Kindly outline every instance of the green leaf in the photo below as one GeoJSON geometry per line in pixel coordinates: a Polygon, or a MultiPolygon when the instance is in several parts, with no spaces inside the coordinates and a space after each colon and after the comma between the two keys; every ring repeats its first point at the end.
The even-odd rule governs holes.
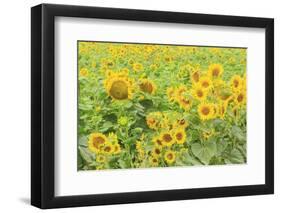
{"type": "Polygon", "coordinates": [[[228,153],[226,157],[225,162],[229,164],[238,164],[245,163],[245,160],[241,152],[237,149],[233,149],[230,153],[228,153]]]}
{"type": "Polygon", "coordinates": [[[233,126],[231,131],[233,135],[239,142],[243,142],[246,141],[246,134],[237,126],[233,126]]]}
{"type": "Polygon", "coordinates": [[[211,159],[216,153],[216,144],[212,142],[206,142],[205,144],[197,143],[195,143],[191,145],[191,149],[194,155],[201,161],[205,164],[207,165],[211,159]]]}

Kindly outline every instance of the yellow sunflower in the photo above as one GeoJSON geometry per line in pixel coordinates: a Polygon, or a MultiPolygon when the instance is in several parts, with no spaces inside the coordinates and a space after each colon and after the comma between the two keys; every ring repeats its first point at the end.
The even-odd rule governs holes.
{"type": "Polygon", "coordinates": [[[174,128],[178,128],[179,127],[184,129],[188,126],[188,122],[187,119],[183,118],[179,119],[178,119],[174,122],[173,126],[174,128]]]}
{"type": "Polygon", "coordinates": [[[220,119],[224,119],[227,109],[228,105],[228,101],[222,101],[218,106],[218,116],[220,119]]]}
{"type": "Polygon", "coordinates": [[[164,157],[165,161],[169,164],[171,164],[175,162],[176,157],[176,153],[174,151],[170,150],[169,150],[165,152],[164,157]]]}
{"type": "Polygon", "coordinates": [[[102,151],[104,154],[109,154],[107,155],[114,153],[114,147],[111,143],[107,143],[103,146],[102,151]]]}
{"type": "Polygon", "coordinates": [[[153,154],[151,155],[156,157],[157,155],[157,157],[161,155],[161,150],[162,150],[161,146],[154,146],[151,153],[153,154]]]}
{"type": "Polygon", "coordinates": [[[119,154],[121,152],[121,148],[119,144],[114,144],[113,147],[113,153],[115,154],[119,154]]]}
{"type": "Polygon", "coordinates": [[[132,98],[133,86],[133,82],[128,78],[124,72],[120,72],[120,74],[116,73],[109,73],[104,83],[107,93],[113,100],[123,100],[130,99],[132,98]]]}
{"type": "Polygon", "coordinates": [[[79,75],[79,76],[86,77],[89,75],[89,72],[87,68],[82,68],[81,70],[80,68],[79,75]]]}
{"type": "Polygon", "coordinates": [[[158,166],[159,162],[158,158],[154,156],[152,156],[149,158],[149,162],[152,167],[154,167],[158,166]]]}
{"type": "Polygon", "coordinates": [[[154,136],[152,140],[152,142],[153,142],[155,146],[162,146],[163,144],[162,139],[158,136],[154,136]]]}
{"type": "Polygon", "coordinates": [[[198,83],[200,78],[200,71],[197,69],[193,69],[190,76],[191,76],[191,81],[195,83],[198,83]]]}
{"type": "Polygon", "coordinates": [[[174,131],[174,137],[176,141],[177,144],[181,144],[185,143],[186,139],[186,133],[184,129],[180,128],[179,128],[175,130],[174,131]]]}
{"type": "Polygon", "coordinates": [[[96,157],[96,161],[99,163],[104,163],[106,161],[106,157],[103,155],[97,155],[96,157]]]}
{"type": "Polygon", "coordinates": [[[148,79],[142,79],[139,85],[140,90],[146,93],[153,94],[154,94],[156,90],[156,86],[153,81],[152,81],[148,79]]]}
{"type": "Polygon", "coordinates": [[[201,85],[197,84],[193,86],[192,90],[192,94],[194,98],[200,101],[204,101],[206,99],[207,95],[207,93],[208,91],[204,89],[201,85]]]}
{"type": "Polygon", "coordinates": [[[175,94],[177,98],[182,97],[184,94],[185,93],[187,92],[187,87],[183,85],[181,85],[176,89],[175,93],[177,94],[175,94]]]}
{"type": "Polygon", "coordinates": [[[246,93],[243,91],[241,91],[237,93],[236,94],[234,98],[235,103],[239,106],[241,106],[245,104],[246,102],[246,93]]]}
{"type": "Polygon", "coordinates": [[[182,108],[186,111],[190,110],[190,109],[192,106],[192,101],[190,97],[178,97],[178,98],[177,100],[181,108],[182,108]]]}
{"type": "Polygon", "coordinates": [[[223,66],[220,64],[211,64],[208,69],[208,73],[211,78],[217,78],[221,76],[223,72],[223,66]]]}
{"type": "Polygon", "coordinates": [[[140,63],[134,63],[133,66],[133,70],[136,72],[142,71],[143,69],[143,65],[140,63]]]}
{"type": "Polygon", "coordinates": [[[201,120],[208,120],[213,118],[214,114],[215,114],[213,105],[211,103],[207,103],[203,102],[199,104],[198,109],[198,113],[201,120]]]}
{"type": "Polygon", "coordinates": [[[169,101],[171,102],[175,100],[176,98],[176,92],[175,88],[171,87],[167,88],[167,96],[169,101]]]}
{"type": "Polygon", "coordinates": [[[230,81],[231,87],[234,92],[240,91],[241,90],[243,86],[243,82],[242,78],[238,75],[234,75],[231,79],[230,81]]]}
{"type": "Polygon", "coordinates": [[[160,138],[162,142],[163,145],[166,146],[170,147],[171,146],[175,143],[175,140],[172,133],[170,132],[163,132],[162,134],[161,132],[160,138]]]}
{"type": "Polygon", "coordinates": [[[101,133],[92,133],[89,137],[88,143],[88,147],[91,152],[95,152],[96,153],[100,151],[101,146],[103,146],[107,141],[107,139],[105,135],[101,133]]]}
{"type": "Polygon", "coordinates": [[[212,86],[212,82],[210,78],[211,77],[206,76],[202,76],[199,81],[199,85],[204,89],[210,89],[212,86]]]}

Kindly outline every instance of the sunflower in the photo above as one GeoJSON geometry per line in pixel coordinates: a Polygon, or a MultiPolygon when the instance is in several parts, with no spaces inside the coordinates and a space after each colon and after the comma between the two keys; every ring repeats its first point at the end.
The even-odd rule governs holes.
{"type": "Polygon", "coordinates": [[[107,141],[107,139],[105,135],[101,133],[92,133],[89,138],[88,143],[88,147],[91,152],[95,152],[96,153],[100,151],[101,146],[103,146],[107,141]]]}
{"type": "Polygon", "coordinates": [[[128,74],[125,72],[114,73],[110,71],[107,73],[107,77],[104,83],[104,85],[109,96],[113,98],[113,100],[122,100],[131,99],[132,97],[133,86],[133,82],[132,80],[128,78],[128,74]]]}
{"type": "Polygon", "coordinates": [[[217,78],[221,76],[223,72],[223,66],[220,64],[211,64],[208,69],[208,73],[211,78],[217,78]]]}
{"type": "Polygon", "coordinates": [[[158,166],[159,162],[158,158],[154,156],[152,156],[149,158],[149,162],[152,167],[158,166]]]}
{"type": "Polygon", "coordinates": [[[228,101],[225,101],[221,102],[218,106],[218,113],[217,113],[220,118],[223,119],[224,119],[227,109],[228,105],[228,101]]]}
{"type": "Polygon", "coordinates": [[[237,93],[234,98],[234,102],[239,106],[241,106],[246,103],[246,93],[243,91],[241,91],[237,93]]]}
{"type": "Polygon", "coordinates": [[[213,118],[214,114],[215,114],[213,105],[211,103],[207,103],[203,102],[199,104],[198,109],[198,113],[201,120],[208,120],[213,118]]]}
{"type": "Polygon", "coordinates": [[[79,75],[79,76],[86,77],[89,75],[89,72],[87,68],[82,68],[81,70],[80,68],[79,75]]]}
{"type": "Polygon", "coordinates": [[[175,94],[177,98],[182,97],[184,94],[185,93],[187,92],[187,87],[183,85],[181,85],[176,89],[175,93],[177,94],[175,94]]]}
{"type": "Polygon", "coordinates": [[[164,157],[165,161],[169,164],[171,164],[175,162],[176,156],[175,152],[171,150],[169,150],[165,152],[164,157]]]}
{"type": "Polygon", "coordinates": [[[184,118],[180,118],[182,119],[177,119],[175,123],[174,122],[173,127],[178,128],[179,127],[185,129],[188,125],[188,123],[186,119],[184,118]]]}
{"type": "Polygon", "coordinates": [[[134,63],[133,66],[133,70],[136,72],[142,71],[143,69],[143,65],[140,63],[134,63]]]}
{"type": "Polygon", "coordinates": [[[140,90],[146,93],[153,94],[154,94],[156,90],[156,86],[153,81],[152,81],[148,79],[142,79],[139,85],[140,90]]]}
{"type": "Polygon", "coordinates": [[[174,137],[176,141],[177,144],[181,144],[185,143],[186,139],[186,133],[184,129],[180,128],[178,130],[177,128],[174,132],[174,137]]]}
{"type": "Polygon", "coordinates": [[[164,146],[168,146],[168,147],[172,146],[175,142],[173,135],[171,132],[163,132],[162,134],[161,132],[160,138],[162,142],[162,143],[164,146]]]}
{"type": "Polygon", "coordinates": [[[177,100],[181,108],[182,108],[186,111],[190,110],[191,106],[192,106],[192,102],[191,98],[187,97],[178,97],[178,98],[177,100]]]}
{"type": "Polygon", "coordinates": [[[111,143],[107,143],[103,146],[102,151],[104,154],[112,154],[114,151],[114,147],[111,143]]]}
{"type": "Polygon", "coordinates": [[[191,81],[195,83],[198,83],[200,78],[200,71],[197,69],[193,69],[193,72],[192,70],[190,77],[191,75],[191,81]]]}
{"type": "Polygon", "coordinates": [[[192,92],[192,94],[194,98],[200,101],[204,101],[206,99],[207,95],[207,90],[203,89],[203,87],[201,85],[197,84],[193,87],[192,92]]]}
{"type": "Polygon", "coordinates": [[[231,79],[230,81],[231,87],[234,92],[240,91],[241,90],[243,86],[243,82],[242,78],[238,75],[234,75],[231,79]]]}
{"type": "Polygon", "coordinates": [[[103,155],[97,155],[96,157],[96,161],[99,163],[104,163],[106,161],[106,157],[103,155]]]}
{"type": "Polygon", "coordinates": [[[155,146],[162,146],[163,144],[162,140],[159,136],[155,136],[154,138],[153,136],[152,142],[153,142],[155,146]]]}
{"type": "Polygon", "coordinates": [[[151,153],[153,154],[151,155],[156,157],[157,155],[157,157],[160,156],[162,148],[160,147],[162,146],[154,146],[151,153]]]}
{"type": "Polygon", "coordinates": [[[113,147],[113,153],[115,154],[119,154],[121,152],[121,148],[119,144],[114,144],[113,147]]]}
{"type": "Polygon", "coordinates": [[[162,113],[160,112],[153,112],[149,113],[146,117],[146,122],[148,126],[151,129],[155,129],[155,131],[158,127],[159,129],[160,123],[161,121],[163,117],[162,118],[162,113]]]}
{"type": "Polygon", "coordinates": [[[211,77],[206,76],[202,76],[204,77],[201,77],[199,81],[199,85],[204,89],[210,89],[212,86],[212,82],[210,78],[211,77]]]}
{"type": "Polygon", "coordinates": [[[176,92],[175,88],[171,87],[168,87],[167,90],[166,94],[167,93],[168,100],[171,102],[175,100],[176,98],[175,94],[176,96],[176,92]]]}

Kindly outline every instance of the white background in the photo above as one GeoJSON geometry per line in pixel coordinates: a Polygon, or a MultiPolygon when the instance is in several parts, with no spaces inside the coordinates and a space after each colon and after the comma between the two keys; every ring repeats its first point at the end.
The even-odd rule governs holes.
{"type": "Polygon", "coordinates": [[[265,184],[264,161],[265,115],[265,59],[265,29],[246,28],[191,25],[121,21],[60,17],[56,19],[55,30],[56,34],[55,39],[56,55],[55,60],[56,86],[56,105],[55,110],[56,114],[55,153],[56,176],[55,181],[55,195],[60,196],[86,194],[161,190],[191,188],[265,184]],[[247,107],[251,110],[247,110],[247,164],[226,166],[192,167],[186,167],[150,169],[133,169],[121,170],[77,172],[77,69],[77,47],[76,43],[78,39],[83,40],[152,43],[218,46],[247,47],[247,107]],[[260,116],[260,121],[256,122],[256,115],[260,116]]]}
{"type": "MultiPolygon", "coordinates": [[[[0,82],[1,104],[0,116],[1,134],[1,146],[0,163],[1,167],[0,184],[0,197],[1,203],[0,208],[1,212],[12,212],[16,211],[25,212],[37,212],[41,211],[28,205],[30,193],[30,85],[30,7],[37,4],[41,3],[41,1],[22,1],[3,1],[1,5],[1,31],[0,35],[1,49],[1,75],[0,82]]],[[[174,211],[181,212],[257,212],[277,212],[280,207],[281,193],[281,171],[280,167],[281,157],[281,145],[278,143],[281,138],[280,127],[281,129],[280,116],[281,103],[280,94],[281,88],[280,84],[281,76],[279,71],[281,67],[280,60],[276,60],[275,67],[275,80],[276,84],[275,89],[275,140],[276,170],[275,195],[228,198],[198,200],[154,203],[144,204],[126,205],[50,210],[52,212],[91,212],[95,211],[104,212],[143,212],[147,211],[168,212],[174,211]]],[[[46,3],[80,4],[87,5],[163,10],[218,14],[275,17],[275,51],[276,59],[280,58],[281,50],[280,44],[281,30],[281,18],[279,1],[253,1],[237,0],[233,1],[217,0],[208,1],[198,0],[194,1],[180,0],[167,1],[161,0],[147,1],[143,0],[127,1],[119,1],[109,0],[105,1],[81,0],[77,1],[71,0],[49,1],[45,0],[46,3]]]]}

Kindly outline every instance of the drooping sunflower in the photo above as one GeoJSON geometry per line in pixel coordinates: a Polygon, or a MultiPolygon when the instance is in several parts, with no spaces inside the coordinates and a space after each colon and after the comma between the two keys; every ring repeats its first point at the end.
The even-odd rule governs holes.
{"type": "Polygon", "coordinates": [[[208,91],[204,89],[201,85],[197,84],[193,86],[192,90],[192,94],[194,98],[200,101],[204,101],[206,99],[208,91]]]}
{"type": "Polygon", "coordinates": [[[198,83],[200,78],[200,73],[199,69],[193,69],[190,76],[191,77],[191,81],[194,83],[198,83]]]}
{"type": "Polygon", "coordinates": [[[179,128],[175,130],[174,131],[174,137],[176,141],[177,144],[181,144],[185,143],[186,139],[186,133],[184,129],[180,128],[179,128]]]}
{"type": "Polygon", "coordinates": [[[167,96],[169,101],[172,102],[176,99],[176,92],[175,88],[171,87],[168,87],[167,90],[167,96]]]}
{"type": "Polygon", "coordinates": [[[107,142],[107,138],[104,134],[100,133],[92,133],[89,137],[88,143],[88,147],[91,152],[97,153],[99,152],[101,147],[107,142]]]}
{"type": "Polygon", "coordinates": [[[241,90],[243,86],[243,82],[242,78],[238,75],[234,75],[234,77],[233,75],[230,81],[231,87],[234,92],[240,91],[241,90]]]}
{"type": "Polygon", "coordinates": [[[165,152],[164,157],[165,161],[169,164],[171,164],[175,162],[176,157],[176,153],[174,151],[170,150],[169,150],[165,152]]]}
{"type": "Polygon", "coordinates": [[[217,78],[221,76],[223,72],[223,66],[220,64],[211,64],[208,69],[208,75],[212,78],[217,78]]]}
{"type": "Polygon", "coordinates": [[[162,142],[163,145],[166,146],[170,147],[171,146],[175,143],[175,140],[173,134],[170,132],[169,131],[161,133],[160,138],[162,142]]]}
{"type": "Polygon", "coordinates": [[[156,90],[156,86],[154,82],[148,79],[141,79],[141,81],[139,85],[140,90],[146,93],[153,94],[154,94],[156,90]]]}
{"type": "Polygon", "coordinates": [[[211,88],[212,86],[212,81],[210,77],[206,76],[202,76],[199,81],[199,85],[204,89],[208,89],[207,90],[211,88]]]}
{"type": "Polygon", "coordinates": [[[203,102],[198,105],[198,112],[200,119],[204,121],[204,120],[208,120],[213,118],[214,114],[215,114],[213,105],[211,103],[207,103],[203,102]]]}
{"type": "Polygon", "coordinates": [[[133,82],[130,78],[129,80],[128,76],[123,72],[118,73],[110,73],[107,77],[104,83],[107,93],[113,100],[123,100],[130,99],[132,98],[133,86],[133,82]]]}

